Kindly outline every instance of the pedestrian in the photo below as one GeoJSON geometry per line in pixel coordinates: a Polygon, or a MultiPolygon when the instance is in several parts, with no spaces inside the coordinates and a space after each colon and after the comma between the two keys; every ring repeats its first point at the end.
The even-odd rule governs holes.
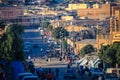
{"type": "Polygon", "coordinates": [[[45,75],[44,71],[42,71],[41,76],[41,80],[45,80],[45,75]]]}
{"type": "Polygon", "coordinates": [[[98,78],[98,80],[104,80],[103,74],[102,76],[101,74],[98,78]]]}
{"type": "Polygon", "coordinates": [[[56,72],[56,80],[58,80],[59,74],[59,69],[57,67],[56,72]]]}
{"type": "Polygon", "coordinates": [[[70,69],[70,64],[69,65],[68,63],[67,68],[70,69]]]}
{"type": "Polygon", "coordinates": [[[82,79],[84,79],[85,72],[84,69],[81,71],[82,75],[82,79]]]}

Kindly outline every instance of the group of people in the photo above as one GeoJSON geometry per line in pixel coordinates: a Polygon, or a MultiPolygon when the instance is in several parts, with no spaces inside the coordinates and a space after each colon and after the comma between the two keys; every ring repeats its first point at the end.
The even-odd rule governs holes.
{"type": "Polygon", "coordinates": [[[59,69],[57,68],[56,67],[55,71],[51,70],[51,68],[47,69],[46,67],[46,69],[38,68],[36,71],[37,74],[40,79],[41,80],[58,80],[59,74],[59,69]]]}

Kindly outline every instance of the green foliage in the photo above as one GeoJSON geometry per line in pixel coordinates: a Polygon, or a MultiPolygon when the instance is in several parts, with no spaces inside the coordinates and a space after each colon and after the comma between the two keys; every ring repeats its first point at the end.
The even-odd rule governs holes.
{"type": "Polygon", "coordinates": [[[94,52],[94,47],[90,44],[89,44],[85,46],[80,50],[81,55],[82,54],[87,54],[93,52],[94,52]]]}
{"type": "Polygon", "coordinates": [[[5,34],[1,37],[0,42],[1,46],[0,44],[0,58],[3,59],[13,60],[14,59],[24,59],[24,55],[22,51],[22,40],[20,35],[22,34],[24,29],[22,28],[24,27],[14,24],[12,25],[11,25],[7,28],[6,33],[3,33],[5,34]]]}
{"type": "Polygon", "coordinates": [[[64,38],[62,41],[62,47],[65,51],[67,48],[67,42],[64,38]]]}
{"type": "Polygon", "coordinates": [[[106,63],[113,67],[115,67],[116,63],[120,65],[120,49],[119,51],[120,47],[120,43],[113,43],[113,44],[105,46],[102,46],[99,52],[99,56],[101,59],[102,60],[106,63]]]}
{"type": "Polygon", "coordinates": [[[53,28],[53,26],[49,24],[48,26],[48,30],[52,32],[53,28]]]}
{"type": "Polygon", "coordinates": [[[6,24],[3,20],[0,20],[0,28],[3,29],[5,28],[6,24]]]}
{"type": "Polygon", "coordinates": [[[54,38],[59,39],[63,38],[69,35],[69,34],[66,29],[65,29],[62,27],[58,27],[54,29],[53,28],[52,34],[54,38]]]}
{"type": "Polygon", "coordinates": [[[51,24],[47,21],[42,21],[40,24],[40,26],[44,28],[48,28],[48,25],[51,24]]]}

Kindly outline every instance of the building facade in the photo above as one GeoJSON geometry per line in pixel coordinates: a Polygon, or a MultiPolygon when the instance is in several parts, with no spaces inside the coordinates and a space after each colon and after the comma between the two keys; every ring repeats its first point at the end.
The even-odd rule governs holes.
{"type": "Polygon", "coordinates": [[[111,9],[110,11],[111,7],[110,4],[102,4],[99,8],[99,5],[97,4],[93,6],[93,8],[79,9],[77,12],[79,17],[86,17],[92,19],[98,19],[105,20],[105,18],[109,18],[111,14],[110,15],[111,11],[110,13],[111,9]]]}
{"type": "Polygon", "coordinates": [[[68,4],[68,8],[64,9],[66,10],[70,10],[68,11],[74,10],[83,9],[87,9],[88,7],[88,5],[86,4],[68,4]]]}
{"type": "Polygon", "coordinates": [[[100,49],[101,45],[105,45],[114,43],[115,42],[120,42],[120,6],[113,6],[112,9],[112,17],[110,19],[110,33],[107,35],[97,35],[97,40],[96,38],[97,44],[97,48],[100,49]]]}
{"type": "Polygon", "coordinates": [[[4,20],[9,19],[13,19],[23,15],[23,8],[18,6],[4,5],[0,5],[0,18],[2,18],[4,20]]]}

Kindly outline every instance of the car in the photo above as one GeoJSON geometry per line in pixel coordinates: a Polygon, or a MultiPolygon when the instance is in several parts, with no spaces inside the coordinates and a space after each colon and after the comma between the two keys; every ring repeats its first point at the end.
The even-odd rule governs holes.
{"type": "Polygon", "coordinates": [[[28,54],[29,52],[30,54],[30,49],[28,47],[24,47],[23,52],[28,54]]]}
{"type": "Polygon", "coordinates": [[[36,76],[24,76],[22,80],[41,80],[36,76]]]}
{"type": "Polygon", "coordinates": [[[38,48],[40,46],[38,44],[34,44],[33,47],[34,48],[38,48]]]}
{"type": "Polygon", "coordinates": [[[32,46],[31,42],[24,42],[24,47],[31,49],[31,45],[32,46]]]}
{"type": "Polygon", "coordinates": [[[118,74],[112,73],[106,73],[105,76],[105,80],[119,80],[118,76],[116,75],[118,74]]]}
{"type": "Polygon", "coordinates": [[[24,76],[32,76],[33,74],[29,72],[22,72],[24,73],[19,73],[18,75],[18,79],[16,80],[22,80],[24,76]]]}
{"type": "Polygon", "coordinates": [[[76,78],[75,71],[72,69],[67,69],[64,74],[64,79],[75,79],[76,78]]]}
{"type": "Polygon", "coordinates": [[[90,72],[93,78],[94,77],[98,77],[102,75],[104,75],[104,71],[102,69],[96,68],[92,68],[91,70],[90,68],[90,72]]]}

